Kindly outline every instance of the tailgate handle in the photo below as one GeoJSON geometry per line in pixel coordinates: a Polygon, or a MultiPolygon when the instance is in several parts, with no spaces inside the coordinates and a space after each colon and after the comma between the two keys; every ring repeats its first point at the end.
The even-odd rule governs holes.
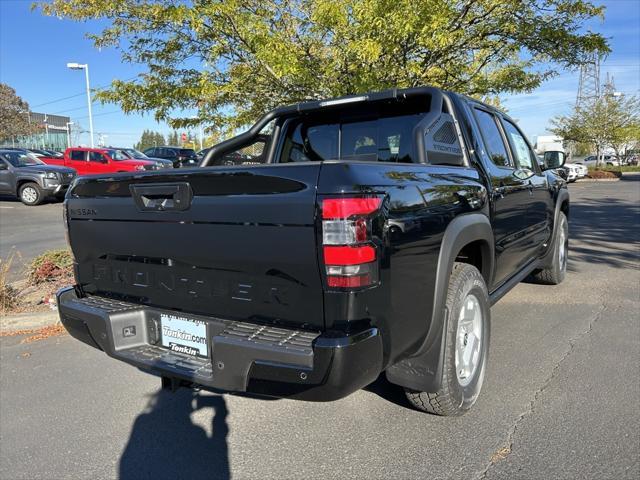
{"type": "Polygon", "coordinates": [[[190,207],[193,194],[189,183],[181,182],[182,183],[162,184],[155,184],[151,185],[139,184],[130,185],[130,190],[136,204],[141,211],[180,211],[189,209],[190,207]]]}

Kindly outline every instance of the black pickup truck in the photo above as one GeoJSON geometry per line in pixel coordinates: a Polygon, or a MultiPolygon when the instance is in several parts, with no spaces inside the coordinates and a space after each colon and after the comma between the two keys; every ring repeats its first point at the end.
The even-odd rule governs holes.
{"type": "Polygon", "coordinates": [[[78,178],[65,200],[66,221],[75,262],[76,285],[58,292],[59,316],[71,335],[113,357],[161,377],[164,388],[185,386],[320,401],[339,399],[373,382],[383,371],[390,382],[405,387],[409,400],[419,409],[443,415],[461,414],[476,402],[485,374],[490,332],[490,307],[529,274],[549,285],[563,281],[567,263],[569,198],[565,182],[554,171],[564,160],[540,167],[530,144],[512,119],[491,107],[454,93],[426,87],[378,92],[299,104],[270,111],[245,133],[211,148],[198,168],[78,178]]]}

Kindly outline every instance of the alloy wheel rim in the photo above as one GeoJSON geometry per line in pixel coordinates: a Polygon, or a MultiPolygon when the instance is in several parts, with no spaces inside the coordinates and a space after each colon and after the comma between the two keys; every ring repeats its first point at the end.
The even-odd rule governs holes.
{"type": "Polygon", "coordinates": [[[470,294],[465,297],[459,314],[457,331],[456,336],[455,365],[457,378],[460,385],[464,387],[468,385],[473,378],[480,363],[482,344],[483,315],[479,300],[475,295],[470,294]]]}
{"type": "Polygon", "coordinates": [[[37,199],[38,195],[36,191],[33,187],[26,187],[23,191],[23,199],[29,203],[34,203],[37,199]]]}
{"type": "Polygon", "coordinates": [[[559,249],[558,253],[559,259],[559,263],[561,270],[565,271],[567,260],[567,240],[566,235],[564,229],[564,223],[561,227],[559,242],[559,249]]]}

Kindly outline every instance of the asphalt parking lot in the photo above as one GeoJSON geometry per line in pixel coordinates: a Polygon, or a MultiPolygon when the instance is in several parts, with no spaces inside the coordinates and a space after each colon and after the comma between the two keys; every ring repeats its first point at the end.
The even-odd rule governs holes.
{"type": "Polygon", "coordinates": [[[36,256],[47,250],[65,248],[66,243],[62,218],[62,201],[51,201],[36,207],[25,206],[17,199],[0,195],[0,259],[6,259],[15,251],[11,272],[13,280],[17,278],[21,270],[36,256]]]}
{"type": "MultiPolygon", "coordinates": [[[[481,396],[473,410],[461,418],[440,418],[411,410],[399,389],[382,380],[338,402],[316,404],[284,400],[264,400],[184,391],[174,394],[159,391],[159,380],[117,362],[67,336],[21,345],[19,337],[0,338],[0,479],[94,478],[148,479],[179,478],[447,478],[456,479],[574,478],[640,479],[640,255],[640,179],[637,175],[617,182],[571,184],[572,204],[570,218],[571,252],[567,280],[556,287],[522,283],[493,308],[491,349],[488,373],[481,396]]],[[[2,210],[2,247],[20,239],[6,240],[6,211],[2,210]]],[[[59,214],[59,206],[47,205],[42,212],[47,219],[59,214]]],[[[25,216],[9,221],[37,229],[25,216]]]]}

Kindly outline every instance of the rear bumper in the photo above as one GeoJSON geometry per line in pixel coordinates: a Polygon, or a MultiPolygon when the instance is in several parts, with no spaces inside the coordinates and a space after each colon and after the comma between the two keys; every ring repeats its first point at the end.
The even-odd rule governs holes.
{"type": "Polygon", "coordinates": [[[383,355],[382,340],[377,329],[371,328],[350,336],[329,336],[314,332],[280,328],[174,312],[96,296],[80,298],[72,287],[58,291],[57,297],[61,322],[72,336],[89,345],[102,350],[110,356],[153,374],[217,391],[232,391],[317,401],[328,401],[342,398],[374,381],[381,371],[383,355]],[[195,357],[171,351],[161,346],[158,340],[161,313],[189,317],[206,322],[209,345],[209,358],[195,357]]]}

